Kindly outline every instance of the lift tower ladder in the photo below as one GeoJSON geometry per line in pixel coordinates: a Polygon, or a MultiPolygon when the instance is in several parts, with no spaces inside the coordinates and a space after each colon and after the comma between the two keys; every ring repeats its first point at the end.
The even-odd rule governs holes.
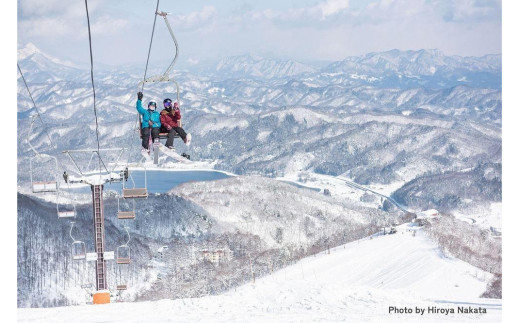
{"type": "Polygon", "coordinates": [[[95,244],[95,252],[97,253],[96,272],[96,284],[97,290],[103,290],[107,289],[106,276],[106,263],[104,259],[105,243],[105,229],[104,225],[103,202],[102,195],[103,189],[103,185],[92,185],[91,188],[92,191],[93,205],[95,244]]]}

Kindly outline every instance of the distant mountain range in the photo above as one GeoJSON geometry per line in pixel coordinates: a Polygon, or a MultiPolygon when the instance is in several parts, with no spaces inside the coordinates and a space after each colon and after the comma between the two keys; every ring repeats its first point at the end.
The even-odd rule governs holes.
{"type": "MultiPolygon", "coordinates": [[[[305,75],[348,82],[352,85],[369,85],[377,87],[413,88],[420,87],[440,89],[461,85],[485,88],[500,89],[502,85],[501,79],[502,75],[502,56],[498,54],[475,57],[447,56],[437,49],[408,51],[394,49],[384,52],[369,53],[364,55],[348,57],[341,61],[333,62],[323,67],[319,67],[289,59],[278,59],[261,57],[256,55],[244,55],[225,58],[214,63],[210,63],[202,70],[196,68],[187,71],[195,74],[208,75],[214,78],[240,78],[277,79],[297,76],[301,79],[305,75]]],[[[26,69],[33,70],[46,71],[54,76],[64,77],[68,74],[73,76],[79,67],[69,62],[63,62],[43,53],[30,42],[18,50],[18,61],[27,63],[26,69]]],[[[141,73],[142,66],[126,65],[123,70],[141,73]]],[[[101,64],[100,73],[105,72],[112,69],[101,64]]]]}
{"type": "MultiPolygon", "coordinates": [[[[195,136],[189,150],[180,142],[175,143],[180,152],[186,151],[195,159],[216,160],[216,167],[240,174],[261,174],[265,176],[281,176],[301,170],[331,175],[346,174],[360,184],[406,182],[422,176],[444,173],[448,169],[474,167],[483,163],[501,164],[501,132],[502,112],[501,89],[501,56],[468,57],[446,56],[436,50],[404,51],[393,50],[350,58],[319,68],[288,60],[266,59],[254,56],[243,56],[224,59],[204,75],[178,70],[173,74],[180,85],[184,128],[195,136]],[[296,159],[306,160],[298,169],[290,167],[296,159]]],[[[47,128],[37,124],[29,138],[29,115],[35,113],[20,77],[18,85],[18,173],[20,182],[28,180],[28,158],[32,153],[24,141],[28,137],[37,149],[61,156],[61,150],[95,147],[95,126],[90,71],[62,63],[29,45],[19,50],[19,61],[47,128]],[[45,129],[55,141],[56,147],[49,147],[45,129]]],[[[127,66],[118,68],[95,68],[96,93],[101,145],[105,147],[126,147],[130,149],[128,159],[136,161],[140,159],[140,145],[135,128],[136,113],[135,108],[137,84],[142,77],[138,68],[127,66]]],[[[175,97],[173,84],[157,84],[145,86],[145,100],[175,97]]],[[[163,71],[151,68],[149,75],[163,71]]]]}

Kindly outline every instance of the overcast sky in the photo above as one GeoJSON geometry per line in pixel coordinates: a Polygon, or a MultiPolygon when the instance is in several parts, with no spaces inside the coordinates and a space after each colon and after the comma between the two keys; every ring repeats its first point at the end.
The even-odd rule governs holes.
{"type": "MultiPolygon", "coordinates": [[[[199,0],[161,0],[159,9],[171,13],[170,21],[180,45],[179,63],[183,65],[204,63],[209,60],[248,53],[277,58],[290,58],[305,62],[341,60],[348,56],[393,49],[439,49],[449,55],[474,56],[501,53],[501,1],[495,0],[296,0],[264,0],[260,1],[226,0],[203,1],[199,0]]],[[[156,0],[88,0],[92,30],[94,58],[96,62],[114,65],[121,63],[145,63],[153,23],[156,0]]],[[[89,59],[87,24],[84,0],[18,0],[18,47],[30,42],[45,52],[58,58],[78,63],[86,63],[89,59]]],[[[163,19],[158,17],[151,60],[160,60],[170,58],[174,45],[168,34],[163,19]]]]}

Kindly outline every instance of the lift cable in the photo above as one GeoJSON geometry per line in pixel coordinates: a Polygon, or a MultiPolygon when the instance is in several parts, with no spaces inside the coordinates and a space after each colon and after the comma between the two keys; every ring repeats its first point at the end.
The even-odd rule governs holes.
{"type": "MultiPolygon", "coordinates": [[[[37,115],[41,122],[45,131],[46,135],[49,140],[52,147],[56,147],[50,136],[50,135],[38,109],[32,95],[30,90],[25,79],[21,69],[18,63],[17,64],[18,69],[26,88],[28,92],[32,102],[37,115]]],[[[30,145],[32,149],[37,155],[40,155],[39,152],[34,149],[30,143],[29,143],[29,147],[30,145]]],[[[65,168],[61,162],[57,159],[58,162],[63,170],[65,171],[65,168]]],[[[28,143],[30,138],[26,138],[28,143]]],[[[30,133],[27,135],[30,136],[30,133]]]]}
{"type": "MultiPolygon", "coordinates": [[[[141,88],[141,92],[143,92],[146,78],[149,61],[153,40],[154,33],[159,5],[160,0],[157,0],[156,9],[154,13],[154,21],[151,36],[146,64],[145,69],[143,80],[143,83],[141,88]]],[[[131,148],[135,139],[137,135],[141,130],[139,126],[140,126],[140,121],[139,114],[133,129],[134,135],[129,138],[129,147],[128,152],[127,167],[128,165],[128,160],[130,159],[131,153],[131,148]]]]}
{"type": "Polygon", "coordinates": [[[90,24],[87,0],[85,0],[85,4],[86,10],[87,20],[89,39],[90,56],[91,70],[91,78],[93,93],[93,97],[94,111],[96,123],[96,133],[97,145],[97,149],[99,160],[107,172],[108,174],[109,172],[104,163],[102,159],[99,150],[100,152],[99,131],[98,126],[98,122],[96,104],[96,97],[94,84],[93,63],[92,44],[91,35],[90,24]]]}
{"type": "MultiPolygon", "coordinates": [[[[154,21],[152,31],[149,48],[146,65],[144,74],[143,81],[146,80],[147,71],[149,60],[150,55],[152,46],[152,44],[154,33],[156,23],[157,15],[158,14],[155,14],[154,17],[154,21]]],[[[155,11],[156,13],[158,12],[159,4],[160,0],[157,0],[156,10],[155,11]]],[[[141,93],[143,91],[144,87],[144,82],[141,89],[141,93]]]]}

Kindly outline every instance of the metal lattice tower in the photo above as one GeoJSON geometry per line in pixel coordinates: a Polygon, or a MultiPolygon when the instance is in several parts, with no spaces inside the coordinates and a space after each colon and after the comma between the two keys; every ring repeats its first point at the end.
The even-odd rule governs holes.
{"type": "Polygon", "coordinates": [[[92,185],[91,188],[92,192],[93,206],[94,230],[95,252],[97,253],[96,272],[96,290],[104,290],[108,289],[106,278],[106,263],[104,258],[105,244],[105,228],[104,223],[103,200],[102,194],[103,190],[103,185],[92,185]]]}

